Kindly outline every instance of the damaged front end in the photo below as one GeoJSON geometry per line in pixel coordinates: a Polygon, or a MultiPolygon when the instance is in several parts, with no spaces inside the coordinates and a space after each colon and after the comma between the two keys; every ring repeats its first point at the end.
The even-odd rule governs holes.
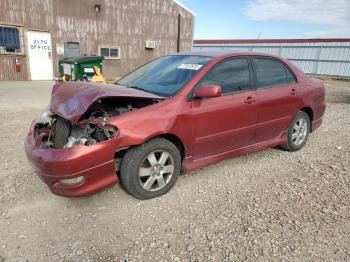
{"type": "Polygon", "coordinates": [[[118,133],[118,128],[107,123],[108,119],[112,118],[148,105],[155,103],[157,101],[150,99],[133,99],[129,101],[114,99],[104,99],[102,100],[98,100],[90,106],[90,107],[81,117],[77,123],[68,120],[50,111],[49,107],[47,107],[38,119],[35,129],[35,139],[41,135],[42,137],[42,145],[46,148],[60,149],[61,148],[70,148],[80,144],[88,146],[114,139],[118,133]]]}
{"type": "Polygon", "coordinates": [[[117,128],[109,125],[105,124],[106,117],[92,117],[76,124],[73,124],[69,121],[61,117],[50,112],[44,112],[46,116],[38,121],[35,128],[35,140],[38,136],[42,136],[42,146],[48,149],[53,148],[57,149],[64,148],[69,148],[79,144],[86,145],[86,146],[93,145],[97,143],[112,139],[116,136],[117,128]]]}
{"type": "Polygon", "coordinates": [[[164,98],[133,89],[111,85],[98,85],[82,83],[69,83],[69,84],[54,85],[50,104],[32,124],[25,140],[25,151],[28,159],[32,164],[38,175],[49,187],[53,193],[63,196],[75,197],[88,195],[108,186],[118,183],[118,161],[117,152],[126,148],[120,131],[116,125],[118,117],[162,101],[164,98]]]}

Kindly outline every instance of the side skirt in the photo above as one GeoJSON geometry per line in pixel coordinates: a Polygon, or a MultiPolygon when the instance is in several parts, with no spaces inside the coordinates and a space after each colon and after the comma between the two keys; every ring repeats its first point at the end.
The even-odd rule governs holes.
{"type": "Polygon", "coordinates": [[[283,132],[283,133],[280,137],[259,143],[258,143],[241,148],[229,151],[224,152],[214,155],[194,160],[192,156],[186,157],[183,163],[183,170],[187,172],[199,168],[204,167],[208,165],[216,163],[225,159],[237,156],[254,152],[273,147],[287,143],[287,132],[283,132]]]}

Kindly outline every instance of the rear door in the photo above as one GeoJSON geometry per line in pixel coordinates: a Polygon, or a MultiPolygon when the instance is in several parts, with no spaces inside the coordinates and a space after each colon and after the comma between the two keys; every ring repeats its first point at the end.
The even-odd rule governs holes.
{"type": "Polygon", "coordinates": [[[256,134],[257,143],[269,140],[281,136],[283,131],[287,130],[298,109],[299,98],[299,88],[296,79],[290,69],[281,61],[277,59],[265,57],[253,57],[252,62],[255,78],[255,86],[256,86],[259,103],[257,119],[257,136],[256,134]]]}
{"type": "Polygon", "coordinates": [[[252,86],[251,72],[249,68],[248,57],[227,59],[221,62],[205,75],[196,87],[196,89],[208,84],[214,84],[222,87],[222,96],[220,97],[197,100],[192,100],[192,117],[194,140],[194,159],[197,159],[244,147],[254,143],[256,123],[257,119],[257,96],[255,91],[252,86]]]}

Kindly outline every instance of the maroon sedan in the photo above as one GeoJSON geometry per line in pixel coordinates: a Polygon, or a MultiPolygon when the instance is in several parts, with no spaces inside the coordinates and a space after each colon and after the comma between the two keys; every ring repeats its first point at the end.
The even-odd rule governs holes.
{"type": "Polygon", "coordinates": [[[127,192],[141,200],[159,196],[169,191],[175,183],[181,171],[188,171],[214,163],[227,158],[271,147],[280,146],[289,151],[300,150],[305,144],[309,134],[321,125],[323,115],[325,111],[325,88],[321,81],[312,80],[294,65],[282,58],[265,54],[247,52],[226,54],[210,53],[189,53],[161,57],[141,67],[123,78],[114,85],[95,84],[82,82],[78,83],[58,84],[53,87],[50,105],[37,120],[32,123],[25,144],[25,151],[40,177],[54,193],[63,196],[84,196],[120,181],[127,192]]]}

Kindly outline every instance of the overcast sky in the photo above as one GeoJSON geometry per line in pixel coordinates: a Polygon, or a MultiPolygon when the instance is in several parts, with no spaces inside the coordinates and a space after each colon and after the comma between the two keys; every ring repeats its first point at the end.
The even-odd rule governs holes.
{"type": "Polygon", "coordinates": [[[340,38],[350,37],[350,0],[179,0],[196,14],[195,39],[233,39],[256,38],[261,31],[261,38],[331,38],[335,37],[340,38]]]}

